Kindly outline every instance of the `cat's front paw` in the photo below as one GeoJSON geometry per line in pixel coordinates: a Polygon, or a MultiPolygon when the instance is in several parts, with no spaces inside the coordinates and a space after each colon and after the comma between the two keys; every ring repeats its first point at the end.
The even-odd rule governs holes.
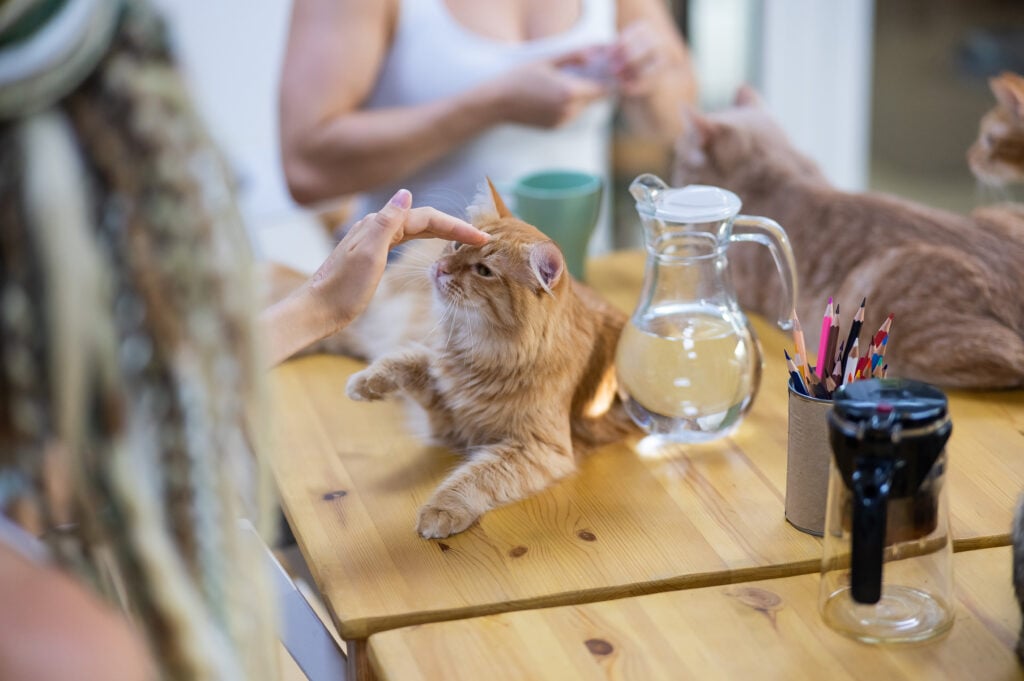
{"type": "Polygon", "coordinates": [[[379,372],[370,367],[354,374],[349,379],[346,386],[346,393],[349,398],[359,401],[371,401],[380,400],[396,389],[395,384],[379,372]]]}
{"type": "Polygon", "coordinates": [[[429,503],[420,509],[417,525],[417,531],[423,538],[444,538],[463,531],[478,519],[478,515],[463,505],[452,502],[443,502],[439,503],[429,503]]]}

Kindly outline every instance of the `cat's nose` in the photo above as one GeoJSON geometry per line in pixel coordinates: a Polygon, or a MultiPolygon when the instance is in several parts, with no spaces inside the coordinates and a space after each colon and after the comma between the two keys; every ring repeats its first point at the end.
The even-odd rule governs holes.
{"type": "Polygon", "coordinates": [[[438,281],[442,278],[451,275],[442,261],[436,261],[431,265],[430,272],[431,278],[436,281],[438,281]]]}

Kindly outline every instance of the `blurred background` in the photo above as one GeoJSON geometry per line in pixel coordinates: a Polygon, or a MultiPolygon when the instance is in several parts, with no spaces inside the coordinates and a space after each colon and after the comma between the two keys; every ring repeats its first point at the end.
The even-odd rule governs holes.
{"type": "MultiPolygon", "coordinates": [[[[899,194],[930,205],[963,212],[997,198],[980,190],[967,168],[964,154],[976,135],[980,118],[994,103],[986,79],[1006,69],[1024,74],[1024,2],[1017,0],[847,0],[837,3],[816,0],[666,0],[690,45],[700,81],[702,108],[711,110],[727,106],[740,83],[751,83],[761,91],[770,110],[798,147],[817,161],[834,184],[847,190],[877,190],[899,194]]],[[[329,242],[317,216],[293,204],[285,188],[278,149],[276,92],[290,9],[290,2],[211,2],[200,0],[156,0],[170,20],[183,66],[197,97],[201,111],[237,174],[241,204],[257,251],[300,268],[315,268],[329,242]]],[[[671,149],[652,147],[621,132],[613,145],[615,248],[639,244],[639,228],[626,186],[639,172],[657,172],[668,179],[671,149]]]]}

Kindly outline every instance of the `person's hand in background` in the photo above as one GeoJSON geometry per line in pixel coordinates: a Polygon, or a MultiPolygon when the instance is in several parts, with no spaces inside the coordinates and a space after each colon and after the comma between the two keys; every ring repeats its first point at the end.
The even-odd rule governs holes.
{"type": "Polygon", "coordinates": [[[385,269],[388,251],[393,247],[411,239],[437,237],[474,245],[484,244],[490,237],[468,223],[429,207],[411,208],[412,196],[403,188],[379,212],[370,214],[355,223],[312,277],[290,295],[266,309],[260,316],[268,344],[268,360],[271,365],[277,364],[308,345],[340,330],[363,312],[369,303],[385,269]]]}
{"type": "Polygon", "coordinates": [[[662,72],[672,64],[671,48],[662,32],[656,30],[648,20],[641,19],[631,23],[622,30],[610,51],[611,68],[618,84],[618,90],[623,96],[630,97],[647,95],[656,87],[662,72]]]}
{"type": "Polygon", "coordinates": [[[594,79],[574,74],[567,66],[577,63],[580,58],[576,51],[555,59],[531,62],[510,70],[487,85],[481,96],[491,98],[495,103],[496,110],[507,122],[542,128],[554,128],[571,121],[591,103],[609,94],[604,84],[594,79]]]}

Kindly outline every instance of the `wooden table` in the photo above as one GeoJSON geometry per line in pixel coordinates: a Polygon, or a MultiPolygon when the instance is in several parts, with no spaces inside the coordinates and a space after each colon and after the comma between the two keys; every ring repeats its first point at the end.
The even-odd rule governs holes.
{"type": "MultiPolygon", "coordinates": [[[[399,403],[355,403],[344,396],[345,380],[363,365],[340,357],[310,357],[289,362],[274,371],[272,381],[277,436],[273,466],[284,510],[340,634],[353,643],[357,659],[369,634],[408,625],[538,607],[583,603],[639,594],[799,574],[817,570],[821,540],[793,529],[784,519],[787,405],[782,347],[791,344],[787,336],[761,320],[752,320],[766,355],[761,393],[740,429],[730,438],[706,445],[673,447],[656,459],[639,456],[635,440],[601,449],[586,460],[577,475],[532,498],[488,513],[465,533],[440,541],[421,540],[414,530],[417,509],[456,462],[450,452],[422,445],[410,435],[399,403]]],[[[954,434],[949,447],[952,526],[958,549],[1008,544],[1013,504],[1024,483],[1024,392],[950,395],[954,434]]],[[[620,253],[589,263],[590,282],[623,309],[632,309],[641,284],[643,259],[639,253],[620,253]]]]}
{"type": "Polygon", "coordinates": [[[958,600],[954,627],[945,638],[911,647],[881,647],[864,645],[834,633],[823,624],[817,609],[818,575],[810,575],[650,595],[600,603],[521,612],[405,628],[371,636],[368,646],[373,668],[380,681],[468,681],[621,679],[625,680],[686,679],[886,680],[951,679],[978,681],[1019,678],[1023,675],[1013,652],[1021,621],[1011,582],[1012,549],[1006,547],[957,553],[953,561],[958,600]]]}

